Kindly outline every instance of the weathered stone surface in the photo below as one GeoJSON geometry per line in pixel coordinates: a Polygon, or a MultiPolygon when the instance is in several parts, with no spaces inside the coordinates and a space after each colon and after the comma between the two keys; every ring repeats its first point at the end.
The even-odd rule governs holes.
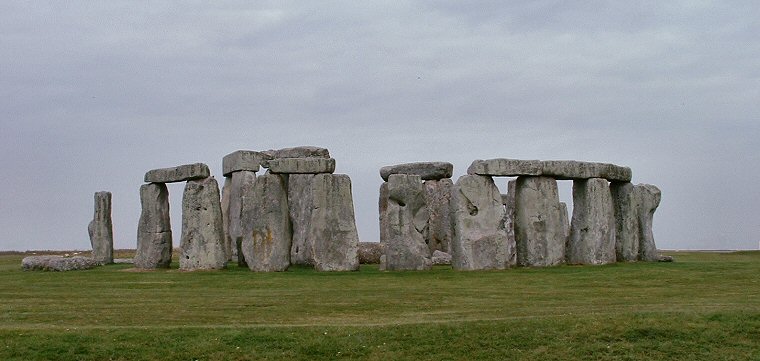
{"type": "Polygon", "coordinates": [[[516,188],[516,180],[510,180],[507,185],[507,194],[502,194],[502,202],[504,203],[505,211],[505,228],[507,235],[508,264],[509,268],[517,265],[517,249],[514,222],[515,224],[515,218],[516,206],[515,202],[516,188]]]}
{"type": "Polygon", "coordinates": [[[240,171],[246,171],[257,172],[259,169],[262,161],[271,159],[271,156],[262,152],[247,150],[238,150],[223,157],[223,175],[228,178],[233,172],[240,171]]]}
{"type": "MultiPolygon", "coordinates": [[[[385,253],[381,257],[380,269],[385,270],[428,270],[431,266],[430,253],[425,241],[424,235],[427,229],[428,213],[426,205],[425,207],[424,187],[420,176],[395,174],[390,176],[386,186],[388,198],[386,202],[384,218],[381,222],[386,225],[387,229],[381,232],[381,241],[385,253]]],[[[381,199],[381,211],[383,202],[381,199]]]]}
{"type": "Polygon", "coordinates": [[[640,235],[639,259],[643,261],[657,261],[659,257],[653,234],[653,216],[661,201],[661,191],[656,186],[647,184],[639,184],[634,187],[634,192],[638,208],[638,214],[640,235]]]}
{"type": "Polygon", "coordinates": [[[415,162],[381,167],[380,172],[381,177],[384,181],[388,181],[388,177],[392,174],[396,174],[419,175],[422,180],[438,180],[451,177],[453,173],[453,164],[445,162],[415,162]]]}
{"type": "Polygon", "coordinates": [[[428,211],[429,216],[428,223],[428,231],[426,235],[426,242],[431,254],[437,250],[448,253],[450,252],[450,244],[453,232],[452,225],[450,218],[450,207],[451,191],[453,187],[453,183],[451,179],[443,179],[439,180],[429,180],[424,182],[425,192],[425,201],[428,211]]]}
{"type": "Polygon", "coordinates": [[[195,163],[169,168],[156,169],[148,171],[145,175],[144,180],[147,183],[168,183],[179,182],[196,179],[204,179],[210,176],[210,172],[208,166],[202,163],[195,163]]]}
{"type": "Polygon", "coordinates": [[[377,242],[359,242],[358,252],[358,256],[360,264],[380,264],[380,258],[383,252],[381,243],[377,242]]]}
{"type": "Polygon", "coordinates": [[[556,180],[549,177],[524,176],[517,178],[515,185],[515,221],[514,225],[517,248],[517,263],[521,266],[551,266],[563,263],[565,258],[565,223],[559,198],[556,180]]]}
{"type": "Polygon", "coordinates": [[[512,159],[498,158],[486,160],[475,160],[468,169],[468,174],[473,174],[493,176],[545,176],[557,179],[579,179],[602,178],[612,181],[630,182],[632,173],[630,168],[612,164],[574,161],[561,161],[518,160],[512,159]]]}
{"type": "Polygon", "coordinates": [[[143,269],[166,268],[170,266],[172,254],[172,237],[169,208],[168,191],[166,185],[162,183],[143,184],[140,189],[140,195],[142,210],[138,225],[136,254],[134,259],[135,267],[143,269]]]}
{"type": "Polygon", "coordinates": [[[313,244],[311,248],[314,266],[317,271],[355,271],[359,269],[358,248],[359,240],[356,226],[351,186],[351,181],[348,175],[340,174],[318,174],[312,180],[313,206],[309,225],[308,240],[313,244]]]}
{"type": "Polygon", "coordinates": [[[244,199],[241,219],[243,227],[243,235],[241,245],[241,251],[250,270],[261,272],[286,271],[290,264],[290,255],[292,234],[289,217],[287,197],[287,187],[284,177],[276,174],[267,173],[257,178],[253,186],[250,197],[244,199]]]}
{"type": "Polygon", "coordinates": [[[389,183],[385,182],[381,184],[379,192],[379,225],[380,227],[379,232],[380,240],[389,239],[390,236],[389,233],[390,226],[388,222],[389,220],[387,216],[388,214],[388,205],[389,197],[388,188],[388,184],[389,183]]]}
{"type": "Polygon", "coordinates": [[[272,150],[261,152],[269,155],[272,159],[285,158],[330,158],[330,155],[328,149],[314,146],[301,146],[297,147],[285,148],[277,150],[272,150]]]}
{"type": "Polygon", "coordinates": [[[112,197],[111,192],[96,192],[94,196],[94,215],[93,219],[88,226],[88,232],[92,247],[92,258],[103,264],[108,264],[113,263],[113,240],[112,211],[112,197]]]}
{"type": "Polygon", "coordinates": [[[113,261],[114,264],[134,264],[134,259],[132,258],[115,258],[113,261]]]}
{"type": "Polygon", "coordinates": [[[229,238],[230,260],[236,260],[239,266],[245,266],[245,260],[240,250],[243,234],[243,227],[241,217],[244,202],[252,197],[252,193],[253,187],[256,181],[256,173],[252,171],[236,171],[231,174],[230,189],[230,200],[228,208],[228,219],[227,219],[229,238]]]}
{"type": "Polygon", "coordinates": [[[501,195],[492,178],[487,176],[471,175],[465,175],[458,179],[452,190],[451,207],[451,213],[454,231],[451,244],[452,266],[455,270],[470,270],[503,269],[508,268],[509,249],[507,232],[505,226],[505,210],[501,200],[501,195]]]}
{"type": "Polygon", "coordinates": [[[233,249],[235,249],[229,232],[230,216],[229,218],[230,204],[230,194],[232,181],[230,176],[225,176],[224,184],[222,188],[221,201],[222,221],[222,225],[225,253],[228,261],[233,261],[233,249]]]}
{"type": "Polygon", "coordinates": [[[613,202],[614,211],[616,223],[616,257],[617,261],[626,262],[636,261],[639,257],[639,250],[640,242],[638,208],[634,191],[634,186],[628,182],[613,182],[610,186],[613,202]]]}
{"type": "Polygon", "coordinates": [[[431,259],[433,265],[450,265],[452,261],[452,257],[449,253],[443,252],[439,250],[435,250],[432,254],[431,259]]]}
{"type": "Polygon", "coordinates": [[[563,239],[566,244],[566,250],[567,248],[567,243],[570,239],[571,230],[571,226],[569,214],[567,204],[563,202],[560,202],[560,214],[561,218],[562,230],[563,239]]]}
{"type": "Polygon", "coordinates": [[[290,259],[291,264],[304,265],[314,265],[312,252],[313,239],[309,240],[309,233],[312,214],[314,195],[312,191],[312,182],[315,178],[315,174],[293,174],[288,177],[288,206],[292,230],[292,239],[290,259]]]}
{"type": "Polygon", "coordinates": [[[574,206],[571,224],[571,234],[567,249],[567,262],[571,264],[590,264],[594,265],[612,263],[616,262],[615,247],[615,220],[611,193],[608,182],[604,179],[598,178],[594,178],[586,180],[574,180],[573,185],[573,202],[574,206]]]}
{"type": "Polygon", "coordinates": [[[187,182],[184,190],[182,202],[182,232],[180,246],[179,269],[188,271],[220,269],[225,267],[228,259],[225,249],[225,244],[222,226],[222,216],[218,184],[213,177],[200,180],[192,180],[187,182]]]}
{"type": "Polygon", "coordinates": [[[270,160],[267,164],[269,171],[273,173],[296,174],[310,174],[333,173],[335,169],[335,159],[331,158],[282,158],[270,160]]]}
{"type": "Polygon", "coordinates": [[[22,269],[25,271],[33,271],[37,270],[44,271],[67,271],[91,269],[100,265],[101,263],[93,258],[78,256],[71,257],[53,256],[29,256],[22,259],[22,269]]]}

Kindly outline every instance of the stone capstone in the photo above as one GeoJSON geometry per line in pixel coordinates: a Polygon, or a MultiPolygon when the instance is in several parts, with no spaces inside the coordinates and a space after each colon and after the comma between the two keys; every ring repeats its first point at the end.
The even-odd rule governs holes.
{"type": "Polygon", "coordinates": [[[238,150],[223,157],[223,175],[228,178],[233,172],[244,171],[256,172],[259,170],[260,166],[263,161],[271,159],[271,156],[262,152],[246,150],[238,150]]]}
{"type": "Polygon", "coordinates": [[[210,172],[208,166],[202,163],[195,163],[169,168],[156,169],[148,171],[145,175],[144,180],[147,183],[168,183],[179,182],[197,179],[204,179],[210,177],[210,172]]]}
{"type": "Polygon", "coordinates": [[[360,264],[380,264],[380,258],[383,252],[382,250],[381,243],[377,242],[359,242],[358,252],[358,256],[360,264]]]}
{"type": "Polygon", "coordinates": [[[29,256],[22,259],[22,269],[25,271],[33,271],[37,270],[42,271],[67,271],[91,269],[101,265],[101,262],[93,258],[89,257],[76,256],[72,257],[52,256],[29,256]]]}
{"type": "Polygon", "coordinates": [[[626,262],[631,262],[639,259],[640,234],[639,227],[638,206],[634,190],[634,186],[629,182],[613,182],[610,187],[613,203],[616,226],[615,232],[616,240],[615,244],[617,261],[626,262]]]}
{"type": "Polygon", "coordinates": [[[309,239],[309,235],[313,205],[314,195],[312,191],[312,182],[315,178],[315,174],[293,174],[288,176],[288,206],[290,219],[292,227],[292,238],[290,258],[291,264],[304,265],[313,265],[313,257],[312,253],[313,241],[309,239]]]}
{"type": "Polygon", "coordinates": [[[486,160],[474,160],[468,169],[468,174],[474,174],[492,176],[545,176],[557,179],[579,179],[602,178],[612,181],[629,182],[632,176],[631,168],[619,166],[613,164],[575,161],[554,161],[522,160],[499,158],[486,160]]]}
{"type": "Polygon", "coordinates": [[[333,173],[335,169],[335,159],[331,158],[282,158],[269,160],[266,165],[271,173],[296,174],[310,174],[333,173]]]}
{"type": "Polygon", "coordinates": [[[658,261],[659,257],[653,234],[653,216],[661,201],[661,191],[656,186],[647,184],[639,184],[634,187],[635,198],[638,205],[639,233],[640,242],[639,251],[639,259],[643,261],[658,261]]]}
{"type": "Polygon", "coordinates": [[[452,256],[448,253],[437,250],[436,250],[432,253],[431,260],[433,265],[450,265],[452,260],[452,256]]]}
{"type": "Polygon", "coordinates": [[[542,175],[543,166],[541,160],[521,160],[502,158],[495,158],[497,159],[479,160],[473,161],[467,170],[467,174],[472,175],[501,176],[538,176],[542,175]]]}
{"type": "Polygon", "coordinates": [[[381,167],[380,172],[381,177],[384,181],[388,181],[389,176],[392,174],[396,174],[419,175],[422,180],[437,180],[451,177],[453,173],[453,164],[445,162],[418,162],[414,163],[408,163],[381,167]]]}
{"type": "Polygon", "coordinates": [[[113,263],[113,230],[111,213],[112,205],[112,196],[110,192],[96,192],[94,196],[94,215],[93,219],[88,226],[88,232],[92,247],[92,258],[103,264],[108,264],[113,263]]]}
{"type": "Polygon", "coordinates": [[[162,183],[143,184],[140,189],[140,197],[142,210],[138,225],[136,254],[134,260],[135,267],[143,269],[168,268],[171,262],[172,252],[172,234],[171,230],[168,194],[167,186],[162,183]]]}
{"type": "Polygon", "coordinates": [[[308,240],[312,243],[311,250],[314,266],[317,271],[355,271],[359,269],[358,248],[359,240],[356,227],[350,177],[343,174],[318,174],[312,178],[311,190],[313,194],[311,216],[309,224],[308,240]]]}
{"type": "Polygon", "coordinates": [[[451,191],[453,187],[453,181],[447,178],[439,180],[429,180],[424,182],[425,194],[425,203],[429,214],[428,225],[428,229],[425,240],[427,244],[431,254],[435,251],[450,252],[450,244],[453,232],[452,225],[450,218],[450,207],[451,191]]]}
{"type": "Polygon", "coordinates": [[[253,186],[250,197],[244,197],[241,218],[243,230],[241,245],[241,251],[250,270],[260,272],[285,271],[289,267],[292,236],[288,208],[287,193],[287,186],[284,177],[276,174],[267,173],[257,178],[253,186]]]}
{"type": "Polygon", "coordinates": [[[454,232],[451,243],[452,267],[456,270],[470,270],[503,269],[508,267],[509,256],[511,252],[505,225],[505,210],[501,200],[501,195],[492,178],[487,176],[471,175],[466,175],[459,178],[452,189],[451,207],[454,232]]]}
{"type": "Polygon", "coordinates": [[[271,159],[286,158],[330,158],[329,149],[313,146],[300,146],[298,147],[285,148],[277,150],[270,150],[263,152],[261,152],[271,157],[271,159]]]}
{"type": "Polygon", "coordinates": [[[523,176],[517,178],[515,185],[515,220],[514,224],[517,252],[517,263],[521,266],[536,266],[540,267],[557,265],[563,263],[565,258],[565,233],[566,223],[563,219],[562,207],[559,201],[557,183],[555,179],[549,177],[523,176]]]}
{"type": "Polygon", "coordinates": [[[586,180],[574,180],[573,185],[573,212],[571,224],[571,233],[567,248],[567,262],[571,264],[590,264],[595,265],[612,263],[616,262],[615,241],[615,221],[612,198],[608,182],[600,177],[586,180]]]}
{"type": "Polygon", "coordinates": [[[381,257],[380,270],[427,270],[431,268],[430,252],[425,240],[428,218],[428,212],[425,203],[424,188],[420,175],[409,175],[395,174],[390,176],[386,186],[387,190],[381,190],[381,195],[387,195],[387,200],[381,200],[381,225],[388,227],[380,232],[382,246],[385,252],[381,257]]]}
{"type": "Polygon", "coordinates": [[[182,231],[180,245],[179,269],[188,271],[220,269],[225,267],[228,259],[222,226],[222,215],[218,184],[213,177],[200,180],[192,180],[187,182],[184,190],[182,202],[182,231]]]}

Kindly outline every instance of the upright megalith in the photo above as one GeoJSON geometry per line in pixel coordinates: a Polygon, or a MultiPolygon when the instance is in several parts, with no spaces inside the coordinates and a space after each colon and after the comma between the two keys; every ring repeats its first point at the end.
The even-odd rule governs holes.
{"type": "Polygon", "coordinates": [[[639,255],[639,259],[643,261],[657,261],[659,257],[653,234],[653,216],[661,201],[661,193],[660,189],[653,185],[645,184],[639,184],[634,187],[634,193],[638,206],[639,234],[640,240],[639,255]]]}
{"type": "Polygon", "coordinates": [[[243,199],[243,205],[241,217],[243,233],[241,245],[241,251],[249,268],[253,271],[261,271],[266,272],[287,270],[290,264],[290,253],[292,236],[288,209],[287,188],[284,177],[276,174],[266,173],[256,179],[251,191],[251,196],[243,199]]]}
{"type": "Polygon", "coordinates": [[[257,178],[255,172],[242,170],[231,173],[230,190],[230,199],[228,209],[227,223],[229,237],[228,241],[230,250],[229,259],[237,261],[240,266],[245,264],[244,258],[240,251],[243,234],[242,211],[245,200],[252,197],[252,190],[257,178]]]}
{"type": "Polygon", "coordinates": [[[504,205],[505,212],[504,223],[507,236],[508,252],[508,265],[511,266],[517,265],[517,246],[515,232],[516,203],[515,197],[516,191],[516,180],[510,180],[507,184],[507,194],[502,194],[501,198],[504,205]]]}
{"type": "Polygon", "coordinates": [[[228,257],[225,248],[224,236],[222,228],[222,215],[218,184],[212,176],[204,179],[187,181],[184,191],[182,202],[182,230],[179,262],[181,270],[208,270],[225,268],[228,257]]]}
{"type": "Polygon", "coordinates": [[[522,176],[517,178],[515,186],[515,221],[514,225],[517,250],[517,263],[521,266],[551,266],[563,263],[565,258],[565,226],[558,194],[557,182],[554,178],[539,176],[522,176]]]}
{"type": "Polygon", "coordinates": [[[312,190],[312,183],[315,177],[315,174],[292,174],[288,176],[288,206],[292,229],[292,239],[290,260],[291,264],[304,265],[313,265],[313,257],[312,253],[313,245],[313,240],[309,236],[312,215],[312,211],[314,206],[314,194],[312,190]]]}
{"type": "Polygon", "coordinates": [[[504,269],[508,267],[509,256],[511,252],[505,225],[505,210],[501,200],[501,194],[491,178],[487,176],[471,175],[466,175],[459,178],[453,187],[451,201],[452,219],[454,231],[451,247],[452,267],[457,270],[504,269]]]}
{"type": "Polygon", "coordinates": [[[166,268],[170,266],[172,254],[172,237],[169,207],[169,194],[166,185],[162,183],[151,183],[140,186],[140,197],[142,210],[138,225],[136,253],[134,259],[135,268],[145,269],[166,268]]]}
{"type": "Polygon", "coordinates": [[[350,177],[343,174],[318,174],[311,178],[312,206],[307,237],[314,267],[318,271],[356,271],[359,267],[358,251],[359,243],[358,233],[356,227],[350,177]]]}
{"type": "Polygon", "coordinates": [[[88,226],[88,232],[92,247],[92,258],[98,262],[104,264],[108,264],[113,263],[113,236],[112,213],[112,193],[104,191],[102,192],[96,192],[94,196],[94,215],[93,219],[88,226]]]}
{"type": "Polygon", "coordinates": [[[567,250],[567,262],[573,264],[604,264],[616,262],[615,241],[615,220],[611,193],[607,180],[599,178],[592,178],[585,180],[574,180],[573,185],[573,202],[574,206],[571,224],[571,234],[567,250]]]}
{"type": "Polygon", "coordinates": [[[450,215],[450,202],[453,183],[450,177],[438,180],[428,180],[424,182],[425,194],[425,203],[429,214],[428,225],[428,229],[426,237],[426,242],[431,254],[436,250],[450,254],[450,247],[453,231],[450,215]]]}
{"type": "Polygon", "coordinates": [[[380,268],[384,270],[426,270],[431,268],[431,262],[429,249],[425,241],[428,219],[428,212],[425,202],[424,187],[420,176],[414,175],[393,174],[389,176],[389,181],[385,183],[386,189],[381,191],[381,196],[387,195],[387,199],[381,199],[380,203],[381,219],[381,226],[388,227],[381,232],[381,241],[383,249],[380,268]]]}
{"type": "Polygon", "coordinates": [[[610,186],[613,202],[616,225],[615,231],[616,240],[615,244],[617,261],[627,262],[639,260],[640,235],[639,224],[638,205],[633,185],[629,182],[612,182],[610,186]]]}

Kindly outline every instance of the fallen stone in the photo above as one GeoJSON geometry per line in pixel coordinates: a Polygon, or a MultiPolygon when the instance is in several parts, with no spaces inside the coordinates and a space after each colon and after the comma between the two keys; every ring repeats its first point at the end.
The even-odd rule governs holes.
{"type": "Polygon", "coordinates": [[[510,253],[505,225],[505,210],[501,200],[501,195],[492,178],[487,176],[471,175],[466,175],[459,178],[452,189],[451,208],[454,231],[451,244],[452,266],[455,270],[474,270],[503,269],[507,268],[510,253]]]}
{"type": "Polygon", "coordinates": [[[359,269],[358,249],[359,241],[355,219],[351,185],[351,181],[348,175],[320,174],[313,177],[311,188],[313,195],[313,206],[309,224],[308,243],[312,243],[311,250],[314,266],[317,271],[355,271],[359,269]]]}
{"type": "Polygon", "coordinates": [[[660,255],[657,261],[660,262],[674,262],[674,258],[671,256],[660,255]]]}
{"type": "Polygon", "coordinates": [[[113,261],[114,264],[134,264],[134,259],[132,258],[115,258],[113,261]]]}
{"type": "Polygon", "coordinates": [[[380,242],[359,242],[358,252],[358,256],[360,264],[380,264],[380,258],[383,252],[380,242]]]}
{"type": "Polygon", "coordinates": [[[179,269],[184,271],[225,269],[228,258],[225,249],[225,242],[222,227],[222,216],[218,184],[213,177],[200,180],[192,180],[187,182],[184,190],[182,202],[182,232],[180,246],[179,269]]]}
{"type": "Polygon", "coordinates": [[[148,171],[145,175],[144,180],[147,183],[168,183],[179,182],[197,179],[204,179],[210,177],[210,172],[208,166],[202,163],[195,163],[169,168],[156,169],[148,171]]]}
{"type": "Polygon", "coordinates": [[[247,171],[256,172],[259,170],[260,166],[263,161],[271,159],[271,156],[262,152],[246,150],[238,150],[223,157],[223,175],[228,178],[233,172],[242,171],[247,171]]]}
{"type": "Polygon", "coordinates": [[[437,250],[435,250],[431,256],[431,260],[433,265],[450,265],[452,261],[452,256],[448,253],[437,250]]]}
{"type": "Polygon", "coordinates": [[[557,183],[555,179],[548,177],[523,176],[517,178],[515,185],[515,221],[514,225],[517,251],[517,262],[519,266],[538,267],[552,266],[563,263],[565,258],[565,223],[558,194],[557,183]]]}
{"type": "Polygon", "coordinates": [[[329,149],[313,146],[300,146],[298,147],[285,148],[277,150],[272,150],[261,152],[269,155],[272,159],[285,158],[330,158],[329,149]]]}
{"type": "Polygon", "coordinates": [[[653,225],[653,216],[661,201],[661,192],[656,186],[647,184],[639,184],[633,187],[638,207],[639,231],[640,246],[639,247],[639,259],[643,261],[657,261],[659,257],[653,234],[652,223],[653,225]]]}
{"type": "Polygon", "coordinates": [[[495,158],[497,159],[479,160],[473,161],[467,170],[467,174],[472,175],[499,176],[538,176],[542,174],[542,162],[538,160],[521,160],[501,158],[495,158]]]}
{"type": "Polygon", "coordinates": [[[315,174],[293,174],[288,177],[288,206],[290,219],[292,227],[292,238],[290,258],[291,264],[302,265],[314,265],[312,251],[313,243],[313,239],[309,239],[309,234],[312,214],[314,195],[312,191],[312,182],[315,178],[315,174]]]}
{"type": "MultiPolygon", "coordinates": [[[[395,174],[390,176],[387,185],[387,198],[383,223],[388,228],[381,231],[381,241],[384,253],[381,257],[380,270],[427,270],[431,268],[430,254],[424,238],[427,229],[428,213],[425,203],[424,187],[420,176],[395,174]]],[[[381,200],[381,208],[384,201],[381,200]]]]}
{"type": "Polygon", "coordinates": [[[245,259],[240,251],[243,234],[242,213],[244,202],[252,197],[252,193],[253,187],[256,181],[256,173],[251,171],[238,171],[232,173],[230,188],[230,199],[228,219],[229,246],[231,251],[230,256],[230,260],[236,260],[239,266],[245,266],[245,259]]]}
{"type": "Polygon", "coordinates": [[[388,177],[392,174],[396,174],[419,175],[422,180],[438,180],[451,177],[453,173],[453,164],[445,162],[418,162],[414,163],[408,163],[381,167],[380,172],[381,177],[384,181],[388,181],[388,177]]]}
{"type": "Polygon", "coordinates": [[[450,252],[450,244],[453,232],[450,216],[450,207],[451,191],[453,187],[452,179],[430,180],[424,182],[425,192],[425,203],[429,214],[428,225],[428,229],[425,240],[427,244],[431,254],[435,251],[450,252]]]}
{"type": "Polygon", "coordinates": [[[94,196],[94,215],[93,219],[88,226],[88,232],[92,247],[92,257],[102,264],[108,264],[113,263],[113,230],[111,214],[112,204],[112,196],[110,192],[96,192],[94,196]]]}
{"type": "Polygon", "coordinates": [[[268,161],[267,166],[271,173],[298,174],[310,174],[333,173],[335,169],[335,159],[331,158],[281,158],[268,161]]]}
{"type": "Polygon", "coordinates": [[[631,168],[623,167],[612,164],[574,161],[554,161],[522,160],[497,158],[486,160],[475,160],[468,169],[468,174],[473,174],[491,176],[545,176],[557,179],[579,179],[602,178],[612,181],[629,182],[632,175],[631,168]]]}
{"type": "Polygon", "coordinates": [[[616,240],[615,244],[617,261],[624,262],[630,262],[638,260],[640,242],[638,208],[634,191],[634,186],[629,182],[613,182],[610,186],[613,202],[616,225],[616,240]]]}
{"type": "Polygon", "coordinates": [[[615,221],[612,198],[609,185],[605,179],[596,178],[585,180],[574,180],[573,185],[573,202],[574,206],[571,224],[571,234],[567,249],[567,262],[571,264],[588,264],[595,265],[612,263],[616,262],[615,241],[615,221]]]}
{"type": "Polygon", "coordinates": [[[290,264],[290,255],[292,234],[289,217],[287,197],[287,187],[284,177],[276,174],[267,173],[257,178],[251,191],[251,196],[244,199],[241,217],[243,232],[241,251],[250,270],[260,272],[286,271],[290,264]]]}
{"type": "Polygon", "coordinates": [[[22,269],[25,271],[68,271],[92,269],[102,264],[93,258],[89,257],[76,256],[72,257],[52,256],[29,256],[22,259],[22,269]]]}
{"type": "Polygon", "coordinates": [[[172,237],[169,208],[168,189],[164,183],[151,183],[142,185],[140,189],[140,195],[142,210],[138,225],[136,254],[134,260],[135,267],[142,269],[169,268],[171,262],[172,252],[172,237]]]}

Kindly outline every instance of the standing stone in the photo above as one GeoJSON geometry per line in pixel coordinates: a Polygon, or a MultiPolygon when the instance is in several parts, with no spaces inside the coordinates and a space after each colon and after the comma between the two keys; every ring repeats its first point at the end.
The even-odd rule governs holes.
{"type": "Polygon", "coordinates": [[[604,264],[616,262],[615,247],[615,220],[611,193],[607,180],[599,178],[593,178],[586,180],[574,180],[573,185],[573,200],[574,206],[571,224],[571,234],[567,252],[567,262],[573,264],[604,264]]]}
{"type": "Polygon", "coordinates": [[[629,182],[613,182],[610,186],[612,196],[616,223],[616,257],[617,261],[626,262],[638,261],[639,255],[640,239],[638,207],[634,190],[634,186],[629,182]]]}
{"type": "Polygon", "coordinates": [[[229,215],[230,207],[231,177],[229,176],[225,176],[225,180],[222,189],[221,202],[222,220],[222,224],[225,253],[228,261],[233,261],[233,252],[234,247],[232,243],[232,239],[229,232],[230,219],[229,215]]]}
{"type": "Polygon", "coordinates": [[[563,202],[560,202],[560,214],[561,218],[562,230],[563,239],[566,245],[567,250],[567,243],[570,241],[571,227],[569,215],[567,204],[563,202]]]}
{"type": "Polygon", "coordinates": [[[424,182],[425,192],[425,202],[429,214],[428,229],[426,240],[431,256],[434,251],[438,250],[446,253],[450,253],[450,244],[453,232],[450,217],[450,201],[453,184],[451,179],[446,178],[439,180],[429,180],[424,182]]]}
{"type": "Polygon", "coordinates": [[[501,194],[490,176],[466,175],[459,178],[452,190],[451,208],[454,233],[451,246],[452,266],[455,270],[470,270],[503,269],[508,268],[509,249],[507,232],[505,226],[505,209],[501,201],[501,194]]]}
{"type": "Polygon", "coordinates": [[[287,186],[284,177],[276,174],[266,173],[256,179],[251,192],[251,196],[244,198],[241,220],[243,227],[243,235],[240,249],[250,270],[263,272],[286,271],[290,264],[290,255],[292,234],[289,217],[287,195],[287,186]]]}
{"type": "Polygon", "coordinates": [[[162,183],[143,184],[140,189],[140,197],[142,210],[138,225],[136,254],[134,258],[134,264],[136,268],[145,269],[166,268],[170,266],[172,255],[172,237],[169,206],[169,194],[166,185],[162,183]]]}
{"type": "Polygon", "coordinates": [[[557,184],[555,179],[547,177],[523,176],[517,178],[515,186],[515,234],[517,246],[517,263],[521,266],[551,266],[563,263],[565,258],[565,227],[562,218],[562,209],[559,200],[557,184]]]}
{"type": "MultiPolygon", "coordinates": [[[[388,183],[384,181],[381,185],[379,192],[379,232],[380,240],[389,239],[391,234],[389,232],[390,226],[388,223],[388,200],[389,202],[388,183]]],[[[378,243],[381,245],[384,243],[380,242],[378,243]]],[[[380,246],[377,248],[380,249],[380,246]]]]}
{"type": "Polygon", "coordinates": [[[658,261],[659,257],[653,234],[653,216],[661,201],[661,192],[656,186],[647,184],[639,184],[634,187],[634,192],[638,208],[640,246],[639,251],[640,260],[645,261],[658,261]]]}
{"type": "Polygon", "coordinates": [[[107,264],[113,263],[113,243],[112,208],[112,197],[111,192],[96,192],[94,196],[94,215],[93,219],[88,226],[88,231],[92,247],[92,256],[98,263],[107,264]]]}
{"type": "Polygon", "coordinates": [[[230,196],[228,230],[230,237],[229,242],[231,251],[230,260],[236,260],[239,266],[246,266],[244,257],[240,251],[243,234],[243,228],[241,216],[244,201],[252,196],[252,190],[256,180],[256,173],[252,171],[236,171],[231,174],[230,196]]]}
{"type": "Polygon", "coordinates": [[[505,208],[505,228],[507,235],[508,255],[508,266],[511,267],[517,265],[517,246],[515,232],[516,203],[515,199],[516,191],[516,180],[510,180],[507,185],[507,194],[501,194],[502,202],[505,208]]]}
{"type": "MultiPolygon", "coordinates": [[[[428,213],[425,203],[424,188],[420,175],[407,175],[395,174],[390,176],[386,186],[388,199],[385,208],[385,214],[381,216],[381,222],[388,228],[381,232],[381,241],[384,253],[381,257],[380,270],[427,270],[431,268],[430,252],[425,242],[424,235],[427,229],[428,213]]],[[[381,199],[381,211],[384,203],[381,199]]],[[[381,194],[385,192],[381,188],[381,194]]]]}
{"type": "Polygon", "coordinates": [[[313,177],[311,186],[313,207],[310,213],[311,219],[309,223],[308,243],[312,243],[311,250],[314,266],[317,271],[355,271],[359,269],[358,249],[359,239],[355,219],[351,187],[351,181],[348,175],[319,174],[313,177]]]}
{"type": "Polygon", "coordinates": [[[225,244],[222,226],[222,216],[218,184],[213,177],[200,180],[192,180],[187,182],[184,190],[182,202],[182,232],[180,244],[180,255],[179,260],[181,270],[207,270],[224,268],[228,259],[225,249],[225,244]]]}
{"type": "Polygon", "coordinates": [[[312,244],[309,239],[309,233],[312,214],[314,195],[312,191],[312,182],[316,176],[312,174],[291,174],[288,178],[288,206],[293,235],[292,240],[290,258],[291,264],[304,265],[313,265],[312,244]]]}

